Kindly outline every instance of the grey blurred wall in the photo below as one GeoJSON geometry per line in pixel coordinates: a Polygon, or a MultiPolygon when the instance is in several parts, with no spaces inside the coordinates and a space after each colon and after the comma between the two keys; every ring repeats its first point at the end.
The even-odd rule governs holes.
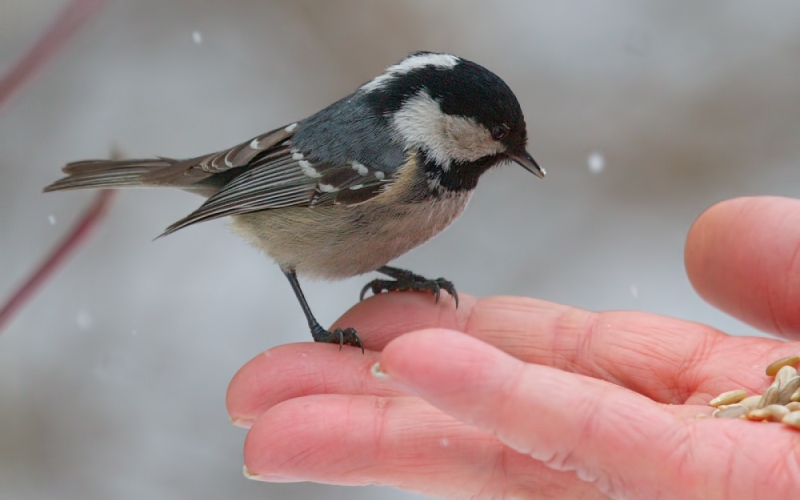
{"type": "MultiPolygon", "coordinates": [[[[758,194],[800,196],[800,2],[690,2],[614,0],[604,2],[328,1],[116,0],[0,116],[0,298],[7,296],[65,231],[91,198],[91,193],[39,194],[65,161],[107,155],[113,146],[128,155],[190,156],[216,150],[305,116],[345,94],[409,52],[422,49],[454,52],[491,68],[512,86],[525,109],[534,157],[549,170],[545,182],[509,166],[485,177],[465,216],[439,238],[397,261],[423,274],[448,276],[465,292],[479,295],[524,294],[592,309],[636,309],[702,321],[735,334],[758,333],[704,304],[693,292],[683,272],[682,245],[691,221],[712,203],[725,198],[758,194]]],[[[242,430],[229,426],[223,402],[227,383],[239,366],[261,351],[279,343],[308,340],[304,319],[279,269],[216,220],[153,242],[162,229],[195,208],[201,199],[180,192],[139,190],[121,193],[101,229],[0,336],[0,498],[131,498],[419,498],[389,489],[259,484],[241,477],[242,430]]],[[[66,2],[53,0],[0,0],[0,71],[8,68],[66,2]]],[[[317,316],[327,324],[353,304],[365,277],[337,283],[304,284],[317,316]]]]}

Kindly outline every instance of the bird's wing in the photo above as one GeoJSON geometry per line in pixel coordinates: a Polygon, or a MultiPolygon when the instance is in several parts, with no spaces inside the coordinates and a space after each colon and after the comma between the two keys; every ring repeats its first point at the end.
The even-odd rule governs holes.
{"type": "MultiPolygon", "coordinates": [[[[289,136],[265,150],[259,150],[259,138],[222,152],[210,155],[195,165],[202,173],[189,173],[183,175],[198,175],[198,181],[213,174],[216,178],[232,175],[220,189],[195,211],[166,229],[165,235],[192,224],[206,220],[264,210],[297,206],[311,207],[335,204],[351,205],[363,202],[377,195],[393,181],[392,175],[356,161],[338,161],[334,163],[319,161],[312,162],[306,158],[313,157],[313,152],[293,149],[289,136]]],[[[267,133],[263,138],[272,140],[267,133]]]]}
{"type": "MultiPolygon", "coordinates": [[[[273,130],[231,148],[203,156],[181,161],[173,161],[169,167],[150,170],[146,175],[142,176],[142,184],[149,185],[183,186],[200,182],[219,174],[227,174],[233,175],[248,167],[257,159],[265,161],[271,158],[279,158],[285,155],[290,149],[288,143],[297,125],[293,124],[288,126],[273,130]]],[[[228,175],[223,175],[218,177],[224,178],[228,175]]]]}

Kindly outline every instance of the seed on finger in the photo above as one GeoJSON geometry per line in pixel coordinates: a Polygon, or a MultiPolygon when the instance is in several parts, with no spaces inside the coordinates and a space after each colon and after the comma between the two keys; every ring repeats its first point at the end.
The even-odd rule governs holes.
{"type": "Polygon", "coordinates": [[[792,366],[784,366],[780,368],[775,377],[775,381],[781,388],[792,378],[798,376],[797,370],[792,366]]]}
{"type": "Polygon", "coordinates": [[[724,405],[731,405],[739,402],[746,398],[747,394],[745,390],[741,389],[736,389],[721,394],[709,402],[709,406],[718,407],[724,405]]]}
{"type": "Polygon", "coordinates": [[[766,370],[768,375],[774,377],[771,385],[761,394],[747,396],[745,389],[738,389],[727,391],[712,399],[708,404],[716,409],[711,415],[716,418],[738,418],[752,421],[773,422],[781,422],[793,428],[800,429],[800,373],[795,367],[800,361],[800,356],[792,356],[772,362],[766,370]]]}
{"type": "Polygon", "coordinates": [[[784,405],[791,402],[791,398],[800,388],[800,376],[795,375],[786,381],[781,385],[777,402],[784,405]]]}
{"type": "Polygon", "coordinates": [[[769,420],[777,422],[781,422],[784,417],[790,413],[790,410],[783,405],[778,404],[774,404],[766,407],[763,409],[770,415],[769,420]]]}
{"type": "Polygon", "coordinates": [[[782,419],[782,423],[795,428],[800,429],[800,411],[793,411],[788,414],[782,419]]]}
{"type": "Polygon", "coordinates": [[[746,414],[750,410],[743,405],[739,404],[733,404],[719,409],[715,410],[712,416],[716,418],[737,418],[746,414]]]}
{"type": "Polygon", "coordinates": [[[761,393],[756,395],[748,396],[738,403],[745,406],[750,410],[757,407],[762,397],[761,393]]]}
{"type": "Polygon", "coordinates": [[[765,409],[767,408],[758,408],[752,409],[747,411],[745,415],[747,420],[756,421],[765,421],[770,420],[771,416],[770,412],[765,409]]]}
{"type": "Polygon", "coordinates": [[[800,363],[800,356],[791,356],[789,357],[782,358],[771,363],[766,367],[766,375],[771,376],[775,376],[782,367],[787,366],[791,366],[793,367],[800,363]]]}
{"type": "Polygon", "coordinates": [[[779,388],[775,383],[766,390],[759,402],[756,409],[760,409],[765,407],[771,404],[775,404],[777,401],[780,393],[779,388]]]}

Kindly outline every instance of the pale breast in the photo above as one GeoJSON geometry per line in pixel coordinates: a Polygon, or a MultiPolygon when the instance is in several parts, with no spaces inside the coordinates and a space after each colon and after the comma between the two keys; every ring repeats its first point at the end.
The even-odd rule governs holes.
{"type": "Polygon", "coordinates": [[[461,215],[469,200],[471,192],[446,194],[438,199],[411,203],[381,203],[379,199],[353,206],[331,206],[287,208],[240,215],[233,218],[233,228],[258,247],[264,249],[284,270],[293,269],[303,275],[325,279],[341,279],[373,271],[438,234],[461,215]]]}

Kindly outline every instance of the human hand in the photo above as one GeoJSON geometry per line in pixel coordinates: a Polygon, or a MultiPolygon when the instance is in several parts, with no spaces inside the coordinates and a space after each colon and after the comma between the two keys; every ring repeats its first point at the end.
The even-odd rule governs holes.
{"type": "MultiPolygon", "coordinates": [[[[425,294],[383,294],[358,304],[338,322],[363,330],[367,352],[308,343],[279,346],[249,361],[234,378],[228,391],[228,408],[234,422],[251,427],[244,448],[245,465],[256,478],[271,481],[313,481],[348,485],[383,484],[447,498],[591,498],[604,496],[638,498],[790,498],[800,483],[800,435],[782,425],[765,425],[734,419],[694,419],[695,415],[712,411],[706,404],[716,394],[739,387],[760,394],[769,384],[762,369],[773,360],[800,352],[800,345],[761,338],[731,337],[702,324],[638,312],[590,312],[533,299],[514,297],[479,299],[463,296],[458,311],[449,303],[435,305],[425,294]],[[369,370],[377,361],[389,379],[377,379],[369,370]]],[[[800,331],[800,201],[776,198],[735,199],[715,206],[698,219],[688,236],[685,259],[691,281],[704,299],[763,329],[797,337],[800,331]]]]}

